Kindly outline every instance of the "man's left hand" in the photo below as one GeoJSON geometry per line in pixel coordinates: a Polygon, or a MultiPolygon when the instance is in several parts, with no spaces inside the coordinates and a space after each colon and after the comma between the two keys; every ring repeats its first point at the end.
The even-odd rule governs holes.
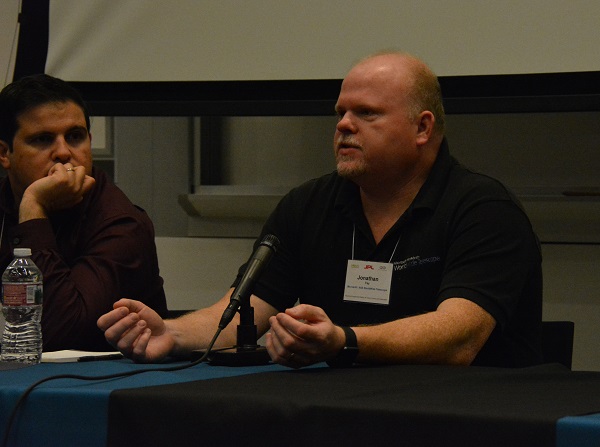
{"type": "Polygon", "coordinates": [[[341,328],[333,324],[329,318],[321,308],[305,304],[301,304],[269,318],[271,329],[266,335],[266,347],[273,361],[294,368],[298,368],[323,361],[333,357],[343,348],[345,341],[345,334],[341,328]]]}

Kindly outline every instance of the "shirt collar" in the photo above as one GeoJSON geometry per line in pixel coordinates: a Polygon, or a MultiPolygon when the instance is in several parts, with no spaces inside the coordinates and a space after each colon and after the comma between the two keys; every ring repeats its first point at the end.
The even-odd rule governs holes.
{"type": "Polygon", "coordinates": [[[445,186],[452,167],[458,163],[449,153],[449,147],[445,136],[441,144],[437,157],[427,179],[419,191],[410,207],[412,210],[423,209],[428,209],[433,210],[437,205],[442,195],[445,191],[445,186]]]}

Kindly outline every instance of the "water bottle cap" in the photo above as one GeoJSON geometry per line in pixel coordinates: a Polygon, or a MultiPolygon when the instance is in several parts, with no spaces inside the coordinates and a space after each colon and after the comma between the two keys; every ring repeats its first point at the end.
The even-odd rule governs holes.
{"type": "Polygon", "coordinates": [[[14,256],[22,257],[27,256],[31,256],[31,249],[29,248],[15,248],[14,251],[14,256]]]}

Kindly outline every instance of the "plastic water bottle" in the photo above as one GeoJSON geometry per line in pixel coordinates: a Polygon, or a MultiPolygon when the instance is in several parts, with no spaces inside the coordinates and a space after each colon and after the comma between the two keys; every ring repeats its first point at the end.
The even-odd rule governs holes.
{"type": "Polygon", "coordinates": [[[42,338],[41,325],[43,290],[43,277],[41,272],[30,257],[32,249],[26,248],[14,248],[14,260],[9,264],[2,276],[2,310],[5,322],[2,338],[2,343],[0,359],[6,361],[35,364],[40,362],[42,351],[42,338]]]}

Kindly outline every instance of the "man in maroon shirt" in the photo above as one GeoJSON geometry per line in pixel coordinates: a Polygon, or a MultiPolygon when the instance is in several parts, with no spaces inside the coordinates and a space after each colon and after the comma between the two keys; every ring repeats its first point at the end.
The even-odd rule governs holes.
{"type": "Polygon", "coordinates": [[[47,75],[36,75],[13,82],[0,92],[0,163],[8,175],[0,180],[0,270],[4,269],[11,260],[14,247],[32,248],[32,258],[44,275],[44,297],[42,323],[44,350],[76,349],[95,350],[112,349],[95,323],[98,317],[111,309],[116,297],[135,295],[164,315],[167,311],[162,279],[159,274],[152,222],[144,211],[132,204],[121,190],[109,181],[106,174],[92,166],[90,120],[87,108],[77,91],[65,82],[47,75]]]}

